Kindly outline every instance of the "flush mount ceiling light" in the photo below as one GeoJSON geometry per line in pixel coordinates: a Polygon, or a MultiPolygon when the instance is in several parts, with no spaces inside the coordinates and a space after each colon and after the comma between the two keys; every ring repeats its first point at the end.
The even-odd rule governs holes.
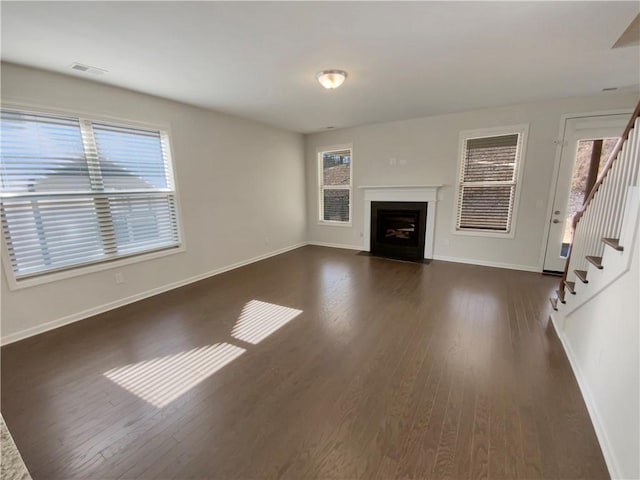
{"type": "Polygon", "coordinates": [[[324,70],[326,71],[321,71],[316,74],[316,77],[318,81],[324,88],[329,89],[336,89],[344,82],[347,77],[347,72],[340,70],[324,70]]]}

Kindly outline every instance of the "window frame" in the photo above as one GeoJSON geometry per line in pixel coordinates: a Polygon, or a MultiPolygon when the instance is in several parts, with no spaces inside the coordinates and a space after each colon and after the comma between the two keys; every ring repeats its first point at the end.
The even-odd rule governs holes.
{"type": "Polygon", "coordinates": [[[318,205],[318,225],[345,227],[352,227],[353,223],[353,144],[341,144],[317,148],[317,165],[318,205]],[[343,151],[350,150],[350,181],[349,185],[324,185],[323,154],[338,151],[343,151]],[[326,189],[337,190],[349,190],[349,221],[324,220],[324,196],[323,194],[326,189]]]}
{"type": "Polygon", "coordinates": [[[452,228],[452,234],[466,236],[484,237],[508,239],[515,239],[520,196],[522,188],[522,179],[526,154],[529,124],[518,124],[514,125],[461,131],[459,136],[458,159],[458,165],[454,191],[454,202],[452,228]],[[504,232],[496,230],[476,229],[458,229],[458,214],[460,207],[460,192],[462,184],[462,177],[466,152],[466,141],[474,139],[508,135],[519,134],[516,156],[516,160],[513,201],[508,231],[504,232]]]}
{"type": "Polygon", "coordinates": [[[82,121],[88,121],[98,123],[104,123],[125,128],[134,128],[158,131],[167,143],[166,155],[169,170],[168,175],[173,184],[173,191],[177,216],[178,243],[172,247],[162,247],[142,252],[123,255],[117,258],[107,259],[94,263],[84,264],[37,274],[20,279],[17,279],[12,267],[8,249],[6,236],[4,232],[0,233],[1,251],[1,257],[9,290],[13,291],[107,270],[120,268],[130,265],[186,252],[187,250],[185,239],[182,213],[176,167],[174,160],[171,128],[170,124],[162,124],[100,114],[87,111],[54,107],[31,103],[3,99],[2,105],[3,109],[23,112],[28,114],[70,117],[78,119],[82,127],[82,121]]]}

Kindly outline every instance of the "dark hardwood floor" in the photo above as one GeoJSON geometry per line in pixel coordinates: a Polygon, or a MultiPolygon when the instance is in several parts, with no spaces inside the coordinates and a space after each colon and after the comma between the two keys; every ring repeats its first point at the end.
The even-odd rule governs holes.
{"type": "Polygon", "coordinates": [[[2,412],[34,479],[203,478],[354,478],[549,479],[608,478],[604,460],[576,382],[559,341],[549,321],[549,297],[557,286],[557,278],[530,273],[435,261],[428,266],[356,255],[354,251],[306,247],[236,270],[2,348],[2,412]]]}

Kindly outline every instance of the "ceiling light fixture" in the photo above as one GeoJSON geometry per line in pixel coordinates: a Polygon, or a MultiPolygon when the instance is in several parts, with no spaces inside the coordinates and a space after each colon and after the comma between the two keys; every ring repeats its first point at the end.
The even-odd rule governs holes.
{"type": "Polygon", "coordinates": [[[336,89],[346,80],[347,76],[347,72],[340,70],[324,70],[326,71],[321,71],[316,74],[316,77],[318,81],[324,88],[329,89],[336,89]]]}

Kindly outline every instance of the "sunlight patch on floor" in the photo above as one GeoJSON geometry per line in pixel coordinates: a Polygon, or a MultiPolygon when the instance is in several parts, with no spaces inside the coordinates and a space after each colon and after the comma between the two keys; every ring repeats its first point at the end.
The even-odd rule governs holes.
{"type": "Polygon", "coordinates": [[[212,375],[226,365],[244,353],[245,349],[226,343],[221,343],[192,349],[188,351],[162,357],[110,370],[104,373],[107,378],[154,406],[160,408],[164,407],[212,375]]]}
{"type": "Polygon", "coordinates": [[[250,300],[243,308],[241,314],[232,331],[232,336],[237,339],[252,344],[256,344],[263,340],[302,313],[300,310],[266,302],[255,300],[250,300]]]}

